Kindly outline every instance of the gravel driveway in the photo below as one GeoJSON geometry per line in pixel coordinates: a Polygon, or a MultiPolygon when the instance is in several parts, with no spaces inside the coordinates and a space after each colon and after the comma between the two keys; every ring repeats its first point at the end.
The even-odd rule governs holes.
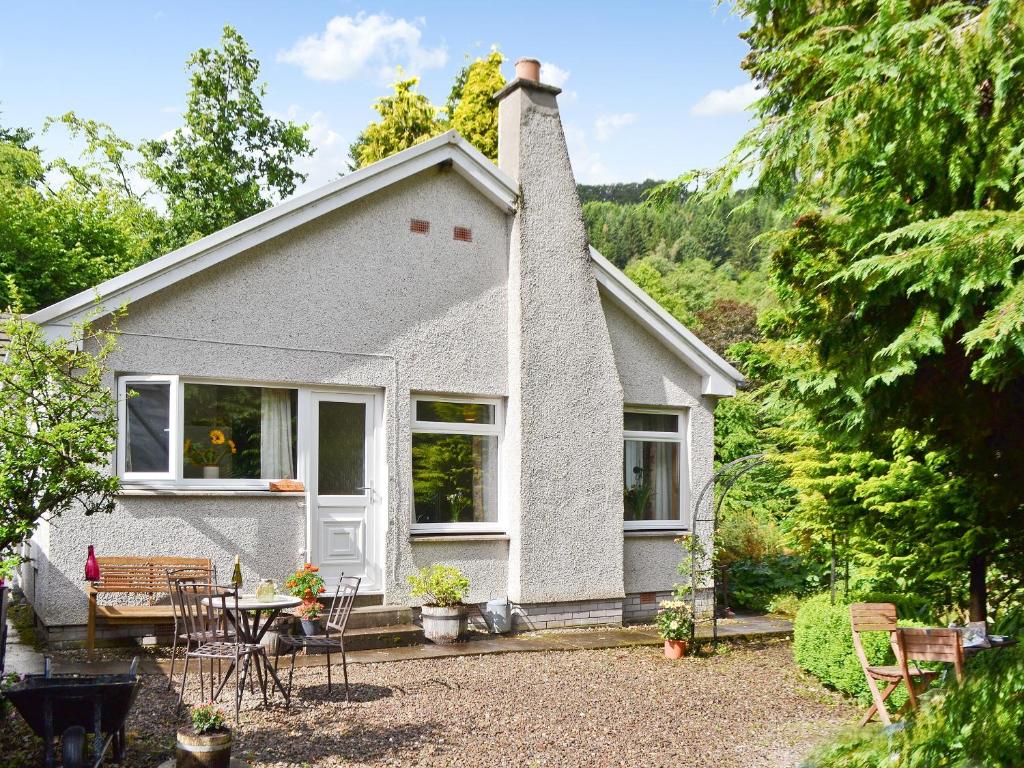
{"type": "MultiPolygon", "coordinates": [[[[296,695],[289,713],[279,705],[268,712],[257,706],[259,696],[246,697],[235,753],[257,768],[372,765],[469,766],[704,766],[746,768],[792,766],[815,744],[848,724],[856,713],[848,704],[801,675],[794,665],[788,641],[723,646],[716,656],[669,662],[657,648],[507,654],[352,666],[353,702],[346,705],[340,685],[328,699],[323,667],[295,670],[296,695]]],[[[174,713],[165,678],[148,676],[131,721],[129,767],[152,768],[173,752],[174,713]]],[[[32,740],[22,725],[9,718],[0,730],[0,765],[25,765],[32,740]]]]}

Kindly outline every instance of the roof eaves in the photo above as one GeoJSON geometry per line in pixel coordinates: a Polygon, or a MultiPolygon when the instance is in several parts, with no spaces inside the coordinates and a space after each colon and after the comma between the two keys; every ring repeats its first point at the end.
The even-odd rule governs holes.
{"type": "Polygon", "coordinates": [[[703,395],[730,396],[735,395],[736,387],[745,380],[742,374],[661,307],[623,273],[592,246],[589,251],[596,267],[595,274],[599,284],[610,298],[631,316],[645,325],[674,352],[687,363],[701,374],[703,395]]]}

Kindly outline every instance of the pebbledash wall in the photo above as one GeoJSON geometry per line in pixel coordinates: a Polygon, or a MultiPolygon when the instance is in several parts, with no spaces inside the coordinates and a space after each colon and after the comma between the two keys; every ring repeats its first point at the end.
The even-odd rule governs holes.
{"type": "MultiPolygon", "coordinates": [[[[429,562],[451,563],[465,570],[471,582],[470,602],[507,597],[513,601],[515,628],[605,624],[649,618],[675,581],[681,551],[672,534],[622,532],[622,412],[625,404],[689,409],[689,485],[695,494],[711,474],[714,398],[702,395],[701,377],[598,290],[552,88],[516,82],[501,99],[501,165],[521,186],[520,210],[507,216],[451,169],[433,168],[341,208],[132,304],[121,323],[120,348],[109,362],[116,373],[167,374],[253,383],[369,389],[384,393],[384,453],[388,469],[384,555],[384,601],[409,603],[407,576],[429,562]],[[502,462],[508,536],[412,538],[410,394],[418,391],[508,398],[502,462]],[[408,231],[412,217],[432,222],[428,236],[408,231]],[[472,243],[452,240],[452,226],[471,227],[472,243]]],[[[246,580],[290,572],[307,556],[305,495],[244,491],[125,491],[113,516],[68,516],[41,530],[33,542],[33,578],[27,579],[38,617],[58,636],[74,637],[87,615],[81,574],[88,543],[102,554],[211,556],[223,574],[238,553],[246,580]]]]}

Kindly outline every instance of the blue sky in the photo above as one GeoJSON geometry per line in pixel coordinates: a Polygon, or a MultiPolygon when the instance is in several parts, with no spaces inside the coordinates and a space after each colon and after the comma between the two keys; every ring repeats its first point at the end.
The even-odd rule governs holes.
{"type": "MultiPolygon", "coordinates": [[[[465,55],[482,56],[495,44],[508,58],[504,72],[509,78],[515,57],[533,56],[545,63],[543,79],[565,89],[559,100],[577,180],[592,183],[672,177],[691,168],[712,166],[724,156],[749,123],[743,108],[753,98],[753,87],[738,65],[747,49],[738,36],[746,24],[713,1],[635,2],[387,2],[377,5],[354,2],[136,2],[23,3],[9,10],[0,31],[0,123],[39,129],[45,117],[73,109],[82,116],[105,121],[131,141],[160,136],[178,126],[188,84],[183,62],[196,47],[217,45],[222,25],[232,24],[244,35],[262,64],[261,77],[268,85],[267,106],[274,112],[311,125],[310,137],[320,150],[303,168],[311,175],[307,187],[326,182],[344,168],[348,145],[373,116],[371,101],[387,92],[396,65],[421,76],[421,88],[435,103],[442,104],[465,55]]],[[[57,130],[37,140],[49,154],[69,151],[68,139],[57,130]]]]}

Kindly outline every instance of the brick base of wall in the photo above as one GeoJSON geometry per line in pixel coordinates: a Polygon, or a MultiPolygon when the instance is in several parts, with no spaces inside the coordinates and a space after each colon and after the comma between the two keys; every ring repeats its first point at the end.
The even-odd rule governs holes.
{"type": "Polygon", "coordinates": [[[656,592],[636,593],[627,595],[623,602],[623,621],[628,624],[645,623],[651,623],[658,612],[660,601],[671,599],[673,592],[669,590],[656,592]]]}
{"type": "Polygon", "coordinates": [[[512,631],[525,631],[573,627],[609,625],[621,626],[623,618],[623,602],[620,598],[603,600],[516,604],[512,605],[512,631]]]}
{"type": "MultiPolygon", "coordinates": [[[[170,624],[149,625],[137,624],[135,625],[111,626],[97,625],[95,636],[95,644],[97,648],[139,645],[143,646],[170,645],[172,641],[173,628],[170,624]]],[[[86,647],[87,629],[85,625],[61,625],[43,626],[37,623],[37,632],[50,650],[65,650],[86,647]]]]}

